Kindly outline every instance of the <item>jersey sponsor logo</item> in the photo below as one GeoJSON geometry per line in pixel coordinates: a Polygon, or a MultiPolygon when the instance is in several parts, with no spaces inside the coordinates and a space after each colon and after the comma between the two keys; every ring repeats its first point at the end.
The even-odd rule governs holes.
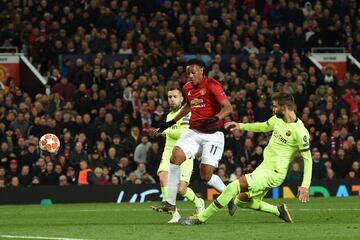
{"type": "Polygon", "coordinates": [[[277,130],[274,130],[273,135],[273,136],[282,142],[286,144],[287,142],[287,140],[282,136],[281,135],[277,130]]]}
{"type": "Polygon", "coordinates": [[[303,138],[303,141],[306,142],[308,141],[307,136],[306,138],[306,134],[303,138]]]}
{"type": "Polygon", "coordinates": [[[203,103],[203,99],[196,98],[192,100],[191,101],[190,103],[192,108],[200,108],[205,107],[205,104],[203,103]]]}
{"type": "Polygon", "coordinates": [[[190,103],[192,104],[190,105],[198,105],[202,103],[203,103],[203,99],[195,98],[196,99],[192,99],[190,103]]]}
{"type": "Polygon", "coordinates": [[[201,89],[200,90],[200,95],[203,96],[206,94],[206,90],[207,89],[203,88],[201,89]]]}
{"type": "Polygon", "coordinates": [[[289,129],[286,133],[286,136],[291,136],[292,133],[289,129]]]}

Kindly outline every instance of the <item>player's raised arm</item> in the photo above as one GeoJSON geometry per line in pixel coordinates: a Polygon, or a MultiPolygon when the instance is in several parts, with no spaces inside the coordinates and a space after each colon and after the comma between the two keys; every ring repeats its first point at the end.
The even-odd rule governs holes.
{"type": "Polygon", "coordinates": [[[225,124],[224,127],[229,130],[232,131],[236,129],[245,130],[243,131],[260,132],[268,132],[273,131],[277,116],[273,116],[265,122],[247,123],[240,123],[230,122],[225,124]]]}
{"type": "Polygon", "coordinates": [[[298,197],[301,202],[305,202],[309,201],[309,193],[308,189],[309,189],[311,183],[312,173],[312,158],[310,149],[310,145],[309,140],[310,142],[308,131],[304,128],[303,132],[298,133],[298,140],[299,150],[303,159],[304,163],[304,169],[303,180],[301,185],[298,190],[298,197]]]}
{"type": "Polygon", "coordinates": [[[161,132],[165,131],[168,128],[175,124],[178,120],[182,118],[190,112],[190,109],[187,103],[185,103],[180,111],[173,119],[162,124],[160,126],[158,131],[161,132]]]}
{"type": "Polygon", "coordinates": [[[189,128],[189,114],[187,114],[180,120],[178,121],[182,121],[180,123],[180,127],[176,128],[168,128],[162,133],[174,139],[176,139],[180,138],[181,134],[184,133],[185,130],[189,128]]]}

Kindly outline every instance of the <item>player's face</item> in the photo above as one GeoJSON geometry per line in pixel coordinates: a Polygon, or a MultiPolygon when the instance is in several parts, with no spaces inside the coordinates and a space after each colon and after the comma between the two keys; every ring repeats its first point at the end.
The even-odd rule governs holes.
{"type": "Polygon", "coordinates": [[[284,118],[284,111],[285,111],[284,107],[280,106],[277,101],[273,101],[272,107],[273,111],[273,114],[276,115],[277,118],[284,118]]]}
{"type": "Polygon", "coordinates": [[[186,70],[188,78],[193,84],[194,85],[198,85],[201,81],[203,77],[203,73],[204,69],[201,67],[197,65],[189,65],[186,70]]]}
{"type": "Polygon", "coordinates": [[[181,92],[178,90],[172,90],[168,92],[168,100],[170,108],[173,110],[177,109],[181,104],[183,100],[183,98],[181,92]]]}

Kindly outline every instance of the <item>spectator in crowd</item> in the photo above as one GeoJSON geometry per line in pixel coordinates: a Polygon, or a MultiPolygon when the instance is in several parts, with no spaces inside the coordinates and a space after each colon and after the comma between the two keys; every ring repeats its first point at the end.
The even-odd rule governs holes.
{"type": "Polygon", "coordinates": [[[227,173],[229,174],[233,173],[238,166],[239,166],[239,162],[238,161],[233,154],[233,151],[231,149],[227,149],[224,153],[224,155],[221,161],[220,160],[220,164],[224,164],[226,169],[227,169],[227,173]]]}
{"type": "Polygon", "coordinates": [[[231,181],[231,182],[235,180],[241,178],[239,177],[243,176],[243,172],[241,168],[242,167],[238,167],[234,170],[236,171],[230,175],[230,177],[229,181],[231,181]]]}
{"type": "Polygon", "coordinates": [[[77,180],[78,185],[84,185],[95,184],[96,182],[96,177],[92,170],[88,167],[88,165],[87,160],[84,160],[84,159],[80,161],[80,169],[77,180]]]}
{"type": "Polygon", "coordinates": [[[72,151],[70,156],[69,163],[72,167],[77,168],[79,168],[80,161],[83,160],[88,160],[88,156],[86,152],[83,149],[83,144],[80,142],[76,142],[74,150],[72,151]]]}
{"type": "Polygon", "coordinates": [[[77,183],[77,176],[76,172],[72,166],[68,166],[66,172],[66,176],[69,183],[69,184],[74,185],[78,184],[77,183]]]}
{"type": "Polygon", "coordinates": [[[146,163],[147,158],[147,154],[151,146],[151,142],[149,142],[148,136],[142,136],[141,138],[141,142],[140,144],[136,146],[134,153],[134,162],[139,163],[146,163]]]}
{"type": "Polygon", "coordinates": [[[337,178],[345,178],[345,177],[350,169],[352,164],[351,159],[349,159],[346,155],[344,150],[340,148],[337,152],[337,156],[335,160],[334,161],[334,168],[335,174],[337,178]]]}
{"type": "Polygon", "coordinates": [[[60,175],[58,179],[59,185],[60,186],[69,186],[68,178],[64,175],[60,175]]]}
{"type": "Polygon", "coordinates": [[[46,163],[46,167],[45,171],[41,172],[39,176],[39,180],[41,185],[57,185],[58,183],[58,176],[54,171],[54,165],[51,161],[46,163]]]}
{"type": "Polygon", "coordinates": [[[117,177],[118,179],[119,184],[124,184],[126,181],[127,177],[125,173],[124,169],[120,168],[118,168],[114,174],[113,176],[117,177]]]}
{"type": "Polygon", "coordinates": [[[114,185],[119,185],[119,178],[117,176],[113,175],[111,178],[111,184],[114,185]]]}
{"type": "Polygon", "coordinates": [[[151,145],[151,147],[148,152],[147,154],[146,167],[148,173],[153,176],[157,176],[157,170],[161,161],[162,156],[162,152],[160,150],[159,143],[157,142],[153,142],[151,145]]]}
{"type": "Polygon", "coordinates": [[[321,156],[319,150],[315,148],[313,148],[312,153],[313,164],[312,177],[314,179],[324,179],[326,175],[326,169],[323,161],[321,158],[321,156]]]}
{"type": "Polygon", "coordinates": [[[5,183],[5,179],[1,177],[0,178],[0,188],[5,188],[6,187],[5,183]]]}
{"type": "Polygon", "coordinates": [[[0,178],[4,180],[5,183],[5,178],[6,172],[4,167],[0,166],[0,178]]]}
{"type": "Polygon", "coordinates": [[[76,87],[71,83],[69,81],[67,77],[62,77],[59,83],[55,84],[52,89],[53,94],[54,93],[57,93],[64,98],[64,101],[71,101],[75,95],[76,91],[76,87]]]}
{"type": "Polygon", "coordinates": [[[289,172],[286,178],[287,180],[292,181],[301,181],[302,177],[302,173],[301,171],[300,164],[297,162],[293,162],[289,172]]]}
{"type": "Polygon", "coordinates": [[[137,168],[134,172],[136,176],[136,178],[143,180],[146,173],[146,167],[144,163],[138,163],[138,167],[137,168]]]}
{"type": "Polygon", "coordinates": [[[9,180],[13,177],[18,175],[19,173],[19,169],[18,164],[16,159],[12,159],[9,164],[9,168],[5,177],[9,180]]]}
{"type": "Polygon", "coordinates": [[[108,157],[104,160],[104,164],[110,171],[111,176],[117,169],[118,163],[119,163],[119,159],[116,156],[116,149],[114,147],[110,147],[108,151],[108,157]]]}
{"type": "Polygon", "coordinates": [[[32,181],[32,177],[33,178],[31,174],[30,173],[30,167],[27,165],[23,165],[21,169],[21,173],[18,176],[20,185],[23,186],[30,186],[32,181]]]}
{"type": "Polygon", "coordinates": [[[9,186],[12,187],[19,187],[20,186],[19,182],[19,178],[16,176],[15,176],[11,177],[11,178],[9,186]]]}

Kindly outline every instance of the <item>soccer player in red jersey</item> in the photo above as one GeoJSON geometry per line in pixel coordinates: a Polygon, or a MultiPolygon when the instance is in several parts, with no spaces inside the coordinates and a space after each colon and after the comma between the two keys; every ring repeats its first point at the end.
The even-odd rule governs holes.
{"type": "MultiPolygon", "coordinates": [[[[191,113],[189,130],[182,134],[180,138],[176,143],[170,159],[170,164],[168,186],[168,198],[166,202],[162,202],[160,205],[151,207],[155,210],[161,212],[167,212],[172,214],[175,210],[177,190],[180,178],[180,166],[185,160],[194,156],[199,152],[201,155],[200,176],[206,183],[221,192],[225,189],[225,185],[218,175],[213,174],[222,156],[224,148],[224,135],[221,129],[224,123],[222,120],[232,112],[232,107],[225,93],[223,88],[219,82],[204,75],[205,67],[201,60],[193,59],[187,62],[186,67],[187,76],[190,81],[183,86],[183,91],[186,98],[186,102],[178,114],[172,120],[162,124],[158,130],[160,132],[174,125],[177,121],[190,112],[191,113]]],[[[228,206],[231,217],[235,213],[236,207],[232,200],[228,206]]]]}

